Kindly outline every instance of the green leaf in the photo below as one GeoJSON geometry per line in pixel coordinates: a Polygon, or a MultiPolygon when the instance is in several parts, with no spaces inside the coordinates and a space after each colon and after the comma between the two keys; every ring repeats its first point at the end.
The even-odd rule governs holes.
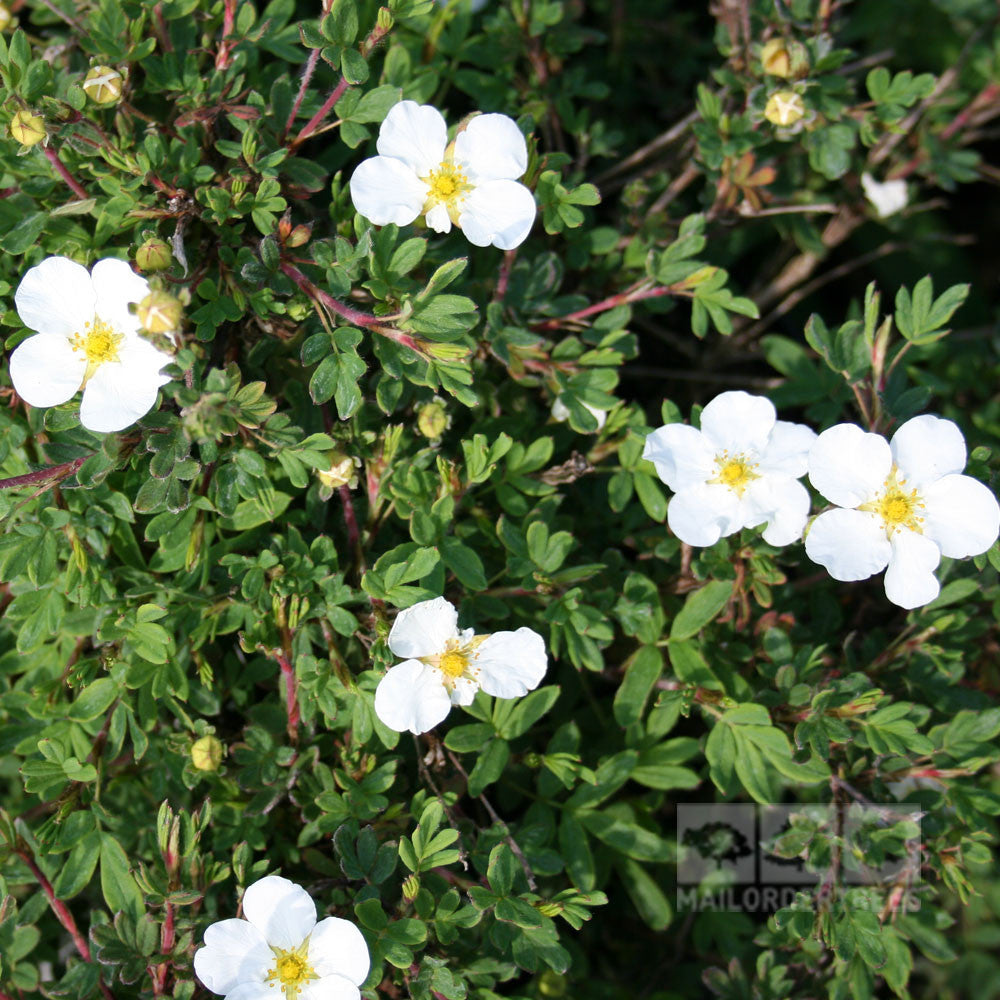
{"type": "Polygon", "coordinates": [[[728,581],[712,581],[688,595],[683,606],[671,624],[670,640],[681,640],[690,638],[695,635],[718,615],[728,603],[732,595],[732,583],[728,581]]]}
{"type": "Polygon", "coordinates": [[[630,659],[624,676],[614,698],[613,711],[616,721],[622,726],[627,726],[639,721],[647,700],[663,671],[663,659],[660,650],[653,646],[643,646],[630,659]]]}

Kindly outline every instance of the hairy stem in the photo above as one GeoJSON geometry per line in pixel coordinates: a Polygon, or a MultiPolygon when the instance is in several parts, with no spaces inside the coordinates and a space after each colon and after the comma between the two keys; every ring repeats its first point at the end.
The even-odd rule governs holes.
{"type": "Polygon", "coordinates": [[[54,149],[47,145],[43,145],[41,149],[56,171],[77,197],[85,200],[88,196],[86,191],[76,180],[59,158],[54,149]]]}
{"type": "Polygon", "coordinates": [[[282,132],[282,141],[287,135],[293,126],[294,122],[302,103],[307,89],[317,64],[319,56],[319,49],[312,49],[303,70],[299,89],[286,123],[282,132]]]}
{"type": "Polygon", "coordinates": [[[231,54],[233,43],[228,39],[234,30],[237,4],[237,0],[225,0],[222,29],[222,38],[216,55],[215,66],[216,70],[224,70],[229,66],[231,59],[231,54]]]}
{"type": "Polygon", "coordinates": [[[0,480],[0,489],[12,489],[24,486],[34,486],[39,485],[52,486],[74,474],[84,463],[89,456],[84,456],[73,460],[33,472],[0,480]]]}

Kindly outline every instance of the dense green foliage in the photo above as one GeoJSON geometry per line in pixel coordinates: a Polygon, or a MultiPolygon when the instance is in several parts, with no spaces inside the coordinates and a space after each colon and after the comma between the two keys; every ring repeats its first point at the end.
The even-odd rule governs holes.
{"type": "Polygon", "coordinates": [[[886,602],[880,583],[838,584],[806,559],[801,543],[775,550],[752,529],[692,552],[664,526],[669,493],[640,455],[649,430],[691,416],[720,390],[746,387],[818,430],[845,419],[885,432],[920,411],[953,418],[969,439],[969,474],[990,483],[1000,425],[992,209],[1000,41],[991,0],[716,0],[710,13],[673,0],[496,0],[474,15],[463,0],[311,3],[204,0],[25,0],[0,40],[0,294],[7,351],[27,336],[12,301],[23,272],[47,256],[130,259],[151,238],[172,248],[150,283],[182,300],[186,318],[159,407],[120,435],[81,428],[78,400],[46,410],[23,406],[0,373],[0,994],[12,997],[208,997],[192,976],[191,956],[209,922],[234,916],[242,887],[276,870],[308,887],[322,909],[358,921],[373,951],[368,997],[691,998],[695,997],[1000,997],[1000,874],[993,856],[997,794],[999,553],[943,565],[941,597],[909,614],[886,602]],[[527,183],[540,206],[533,235],[508,254],[414,226],[375,228],[354,212],[346,182],[399,98],[437,105],[453,124],[475,110],[510,114],[530,137],[527,183]],[[810,857],[824,881],[780,913],[675,912],[677,802],[868,803],[902,800],[923,810],[915,855],[912,827],[888,822],[863,845],[867,858],[905,861],[890,884],[853,887],[829,838],[805,825],[779,850],[810,857]],[[543,685],[522,700],[478,700],[427,736],[392,733],[373,714],[373,689],[394,658],[384,642],[397,609],[444,594],[479,633],[530,625],[546,638],[551,664],[543,685]],[[861,194],[862,171],[910,181],[910,207],[881,220],[861,194]],[[124,87],[103,105],[81,86],[95,64],[119,69],[124,87]],[[800,93],[806,116],[786,128],[764,116],[776,90],[800,93]],[[789,76],[764,72],[762,47],[784,39],[789,76]],[[569,420],[550,418],[558,396],[569,420]]]}

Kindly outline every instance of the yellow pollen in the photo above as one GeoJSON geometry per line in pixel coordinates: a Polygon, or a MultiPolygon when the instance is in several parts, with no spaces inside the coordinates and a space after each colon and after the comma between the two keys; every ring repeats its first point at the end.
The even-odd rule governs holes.
{"type": "Polygon", "coordinates": [[[286,1000],[294,1000],[305,983],[319,978],[308,962],[308,938],[299,948],[290,950],[272,948],[277,960],[275,966],[268,974],[267,979],[273,987],[275,979],[279,983],[286,1000]]]}
{"type": "Polygon", "coordinates": [[[429,188],[424,208],[425,213],[440,204],[444,204],[452,220],[456,225],[459,207],[465,196],[472,188],[467,176],[460,166],[446,160],[422,179],[428,184],[429,188]]]}
{"type": "Polygon", "coordinates": [[[734,491],[738,496],[742,496],[750,482],[760,477],[756,470],[757,465],[747,460],[745,456],[740,455],[730,458],[727,451],[717,457],[718,475],[712,482],[721,484],[734,491]]]}
{"type": "Polygon", "coordinates": [[[874,499],[858,508],[875,514],[882,519],[887,535],[890,536],[902,527],[922,534],[923,517],[920,515],[923,509],[923,503],[917,489],[905,490],[906,479],[899,480],[898,469],[894,466],[884,482],[882,491],[874,499]]]}
{"type": "Polygon", "coordinates": [[[462,676],[466,671],[468,664],[467,658],[462,652],[450,651],[441,655],[438,665],[440,670],[444,673],[446,677],[456,679],[462,676]]]}
{"type": "Polygon", "coordinates": [[[84,378],[84,385],[91,378],[101,364],[111,361],[115,362],[119,360],[119,347],[124,338],[123,334],[117,333],[111,325],[95,316],[93,322],[84,323],[85,329],[84,334],[74,333],[70,339],[73,352],[82,352],[86,359],[87,366],[84,378]]]}

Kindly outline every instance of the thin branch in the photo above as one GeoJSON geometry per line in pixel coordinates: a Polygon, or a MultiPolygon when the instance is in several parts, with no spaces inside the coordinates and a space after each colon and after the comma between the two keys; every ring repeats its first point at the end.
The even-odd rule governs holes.
{"type": "Polygon", "coordinates": [[[56,171],[77,197],[81,199],[88,199],[87,191],[79,184],[59,158],[54,149],[47,145],[43,144],[42,149],[43,153],[50,162],[56,171]]]}
{"type": "Polygon", "coordinates": [[[300,87],[281,135],[282,142],[292,128],[304,98],[305,94],[314,72],[319,58],[320,49],[312,49],[301,76],[300,87]]]}
{"type": "Polygon", "coordinates": [[[222,29],[222,36],[216,56],[215,63],[215,68],[220,71],[225,70],[230,65],[232,48],[234,43],[229,39],[233,32],[235,27],[237,0],[224,0],[224,9],[222,29]]]}
{"type": "Polygon", "coordinates": [[[33,472],[0,480],[0,489],[12,489],[24,486],[30,486],[43,485],[45,489],[52,486],[74,474],[84,463],[89,456],[84,456],[73,460],[33,472]]]}

